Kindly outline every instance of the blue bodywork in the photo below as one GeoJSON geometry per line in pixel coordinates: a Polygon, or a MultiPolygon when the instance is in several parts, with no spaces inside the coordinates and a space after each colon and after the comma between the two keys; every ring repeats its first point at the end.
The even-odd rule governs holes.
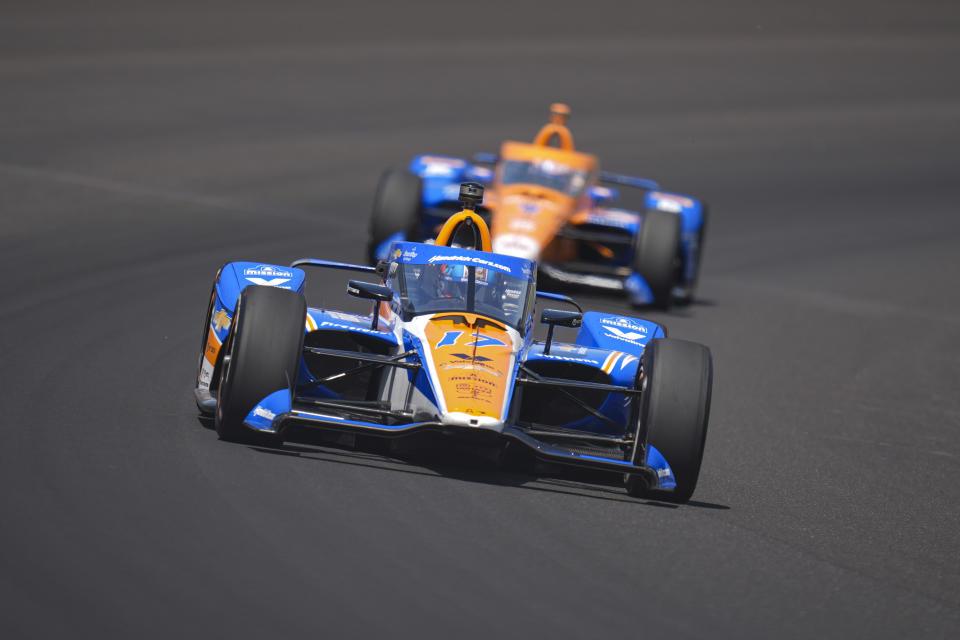
{"type": "Polygon", "coordinates": [[[302,269],[254,262],[230,262],[220,269],[215,285],[210,328],[221,343],[227,338],[238,299],[242,290],[250,285],[267,285],[292,290],[302,293],[304,288],[305,274],[302,269]]]}

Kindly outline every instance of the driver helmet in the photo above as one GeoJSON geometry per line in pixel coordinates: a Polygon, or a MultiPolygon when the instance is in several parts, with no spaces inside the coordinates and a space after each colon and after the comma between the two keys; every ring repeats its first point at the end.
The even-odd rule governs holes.
{"type": "MultiPolygon", "coordinates": [[[[457,264],[443,264],[440,269],[438,284],[438,292],[441,297],[450,298],[466,298],[469,276],[468,266],[457,264]]],[[[489,278],[489,269],[478,267],[475,270],[474,284],[478,287],[487,287],[489,278]]]]}

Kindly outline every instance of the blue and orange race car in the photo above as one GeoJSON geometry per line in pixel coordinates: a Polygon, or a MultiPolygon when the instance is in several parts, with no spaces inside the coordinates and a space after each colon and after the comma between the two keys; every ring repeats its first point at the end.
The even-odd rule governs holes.
{"type": "Polygon", "coordinates": [[[369,230],[368,251],[371,261],[385,258],[392,243],[399,240],[424,241],[434,237],[442,224],[459,209],[457,194],[462,180],[475,180],[488,186],[486,201],[479,213],[489,221],[494,251],[539,261],[541,274],[558,282],[626,292],[633,304],[668,307],[674,302],[690,302],[697,284],[707,218],[707,205],[692,196],[665,191],[651,180],[600,171],[598,157],[575,149],[572,134],[565,124],[570,112],[566,104],[551,105],[551,121],[542,128],[532,143],[509,141],[502,144],[499,154],[476,154],[472,160],[441,155],[417,155],[407,168],[389,170],[383,174],[376,193],[369,230]],[[617,187],[635,190],[637,204],[631,209],[614,206],[620,197],[617,187]]]}
{"type": "Polygon", "coordinates": [[[597,312],[583,313],[571,298],[536,290],[537,264],[532,259],[492,253],[489,229],[475,209],[482,196],[482,185],[467,182],[461,188],[465,209],[449,218],[432,244],[396,241],[376,267],[303,258],[288,266],[235,261],[222,267],[214,283],[206,316],[195,394],[200,411],[213,415],[217,433],[226,440],[282,439],[292,425],[394,439],[428,431],[500,452],[513,446],[544,460],[624,474],[629,494],[680,502],[688,501],[697,483],[708,425],[712,380],[712,358],[705,345],[666,337],[664,327],[644,319],[597,312]],[[305,273],[301,267],[348,270],[376,280],[346,282],[348,294],[373,302],[369,315],[308,307],[303,294],[305,273]],[[573,304],[578,310],[544,309],[540,318],[547,326],[546,341],[534,340],[534,306],[536,297],[573,304]],[[554,340],[554,327],[578,328],[574,343],[554,340]]]}

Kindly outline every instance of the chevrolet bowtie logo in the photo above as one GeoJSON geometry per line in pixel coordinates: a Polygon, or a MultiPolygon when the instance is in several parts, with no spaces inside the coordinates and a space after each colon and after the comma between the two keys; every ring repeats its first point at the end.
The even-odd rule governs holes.
{"type": "Polygon", "coordinates": [[[231,319],[225,310],[221,309],[214,314],[213,319],[215,331],[219,331],[229,327],[231,323],[231,319]]]}

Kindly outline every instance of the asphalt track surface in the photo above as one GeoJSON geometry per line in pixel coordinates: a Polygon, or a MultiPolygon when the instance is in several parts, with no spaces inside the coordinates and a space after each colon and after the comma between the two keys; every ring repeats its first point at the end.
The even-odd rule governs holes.
{"type": "MultiPolygon", "coordinates": [[[[954,3],[632,3],[628,15],[614,5],[496,3],[468,10],[443,4],[162,4],[4,3],[0,30],[0,637],[598,637],[955,637],[960,629],[960,301],[960,83],[960,12],[954,3]],[[360,261],[371,195],[380,171],[422,151],[465,153],[532,136],[555,100],[571,103],[576,142],[600,155],[606,168],[645,175],[706,198],[714,208],[698,303],[671,313],[646,313],[681,337],[709,344],[717,362],[713,409],[703,469],[693,503],[679,507],[629,499],[616,484],[565,474],[512,474],[462,454],[405,459],[309,443],[273,450],[223,443],[198,418],[191,394],[203,310],[215,268],[230,258],[285,262],[304,256],[360,261]]],[[[337,274],[311,283],[312,305],[346,302],[337,274]]],[[[628,312],[624,301],[585,294],[589,307],[628,312]]]]}

